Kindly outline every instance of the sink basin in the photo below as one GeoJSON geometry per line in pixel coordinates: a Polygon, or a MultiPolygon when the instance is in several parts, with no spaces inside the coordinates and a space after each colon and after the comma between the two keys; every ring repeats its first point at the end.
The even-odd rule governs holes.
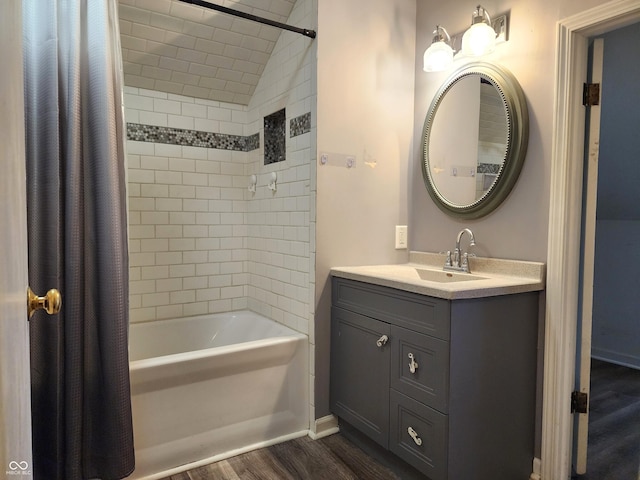
{"type": "Polygon", "coordinates": [[[420,279],[428,281],[446,283],[480,280],[486,279],[487,278],[468,273],[461,273],[441,270],[437,270],[414,268],[420,279]]]}
{"type": "Polygon", "coordinates": [[[472,273],[444,270],[446,255],[426,252],[410,252],[409,263],[335,267],[331,268],[331,276],[344,278],[444,299],[482,298],[492,296],[544,290],[545,282],[545,264],[538,262],[521,261],[478,257],[473,257],[471,265],[472,273]]]}

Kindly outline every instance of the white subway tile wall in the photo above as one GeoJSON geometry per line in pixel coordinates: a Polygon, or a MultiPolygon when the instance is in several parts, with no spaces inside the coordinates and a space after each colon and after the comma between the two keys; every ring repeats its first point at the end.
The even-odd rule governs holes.
{"type": "MultiPolygon", "coordinates": [[[[248,106],[244,135],[260,132],[260,148],[247,153],[249,158],[246,168],[247,179],[252,173],[258,176],[256,194],[246,191],[248,202],[247,224],[249,265],[249,305],[251,309],[309,335],[313,329],[315,278],[315,259],[310,231],[315,223],[315,211],[311,209],[315,195],[315,91],[312,87],[312,63],[315,58],[315,44],[307,37],[283,31],[279,38],[248,106]],[[264,117],[285,108],[286,122],[286,161],[264,165],[264,117]],[[312,119],[312,131],[292,138],[289,133],[290,120],[310,112],[312,119]],[[267,188],[272,171],[277,174],[277,188],[275,192],[267,188]]],[[[297,0],[288,20],[289,24],[312,28],[316,21],[311,6],[311,0],[297,0]]]]}
{"type": "MultiPolygon", "coordinates": [[[[251,97],[279,35],[278,29],[197,6],[166,0],[119,0],[119,12],[124,74],[126,85],[246,105],[251,97]]],[[[278,21],[286,22],[295,0],[271,0],[267,1],[242,2],[242,11],[278,21]]]]}
{"type": "MultiPolygon", "coordinates": [[[[213,101],[133,87],[125,87],[125,109],[127,122],[247,136],[260,132],[260,149],[246,152],[133,141],[128,141],[128,168],[130,243],[130,288],[131,322],[139,322],[248,308],[309,335],[313,355],[313,330],[315,283],[316,94],[314,66],[315,46],[311,39],[289,32],[282,32],[248,106],[213,101]],[[283,108],[287,111],[286,161],[264,166],[263,117],[283,108]],[[311,112],[311,131],[291,138],[289,134],[289,120],[311,112]],[[249,177],[254,173],[258,178],[256,193],[248,192],[249,177]],[[272,171],[277,173],[277,190],[267,188],[272,171]]],[[[312,28],[317,21],[311,0],[298,0],[289,19],[290,24],[312,28]]],[[[311,413],[313,418],[314,361],[310,360],[311,413]]]]}
{"type": "MultiPolygon", "coordinates": [[[[131,256],[131,320],[135,322],[249,307],[297,330],[308,333],[312,310],[310,290],[313,286],[310,240],[311,170],[316,164],[311,158],[310,133],[287,139],[287,161],[275,169],[261,166],[264,147],[250,153],[146,142],[128,141],[131,256]],[[260,174],[259,188],[254,196],[246,188],[250,173],[260,174]],[[271,170],[279,173],[276,193],[266,188],[271,170]],[[180,289],[182,294],[165,294],[180,289]]],[[[249,107],[126,86],[125,95],[126,119],[132,123],[179,128],[192,128],[219,133],[247,135],[260,131],[263,139],[262,117],[278,104],[287,109],[287,120],[311,111],[310,53],[302,44],[310,41],[289,33],[281,36],[249,107]],[[281,81],[283,65],[302,65],[297,71],[287,72],[295,81],[287,84],[281,81]],[[249,116],[255,119],[250,125],[246,120],[249,116]]]]}
{"type": "MultiPolygon", "coordinates": [[[[243,184],[247,153],[243,152],[145,142],[128,141],[129,220],[130,224],[130,282],[131,322],[138,322],[247,308],[246,261],[246,236],[234,231],[235,225],[243,225],[246,208],[243,184]]],[[[142,117],[147,125],[164,126],[170,116],[192,126],[198,116],[206,118],[211,107],[226,111],[230,120],[232,110],[241,109],[240,121],[245,113],[243,107],[130,87],[125,88],[126,119],[131,122],[142,117]]]]}

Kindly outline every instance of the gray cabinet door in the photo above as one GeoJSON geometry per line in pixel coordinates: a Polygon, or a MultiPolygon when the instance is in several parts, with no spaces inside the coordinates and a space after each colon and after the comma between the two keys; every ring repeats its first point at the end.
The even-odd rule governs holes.
{"type": "Polygon", "coordinates": [[[388,448],[389,410],[389,372],[391,343],[389,339],[390,335],[390,328],[388,324],[348,311],[333,307],[332,312],[331,353],[331,377],[330,406],[333,413],[340,417],[384,447],[388,448]]]}

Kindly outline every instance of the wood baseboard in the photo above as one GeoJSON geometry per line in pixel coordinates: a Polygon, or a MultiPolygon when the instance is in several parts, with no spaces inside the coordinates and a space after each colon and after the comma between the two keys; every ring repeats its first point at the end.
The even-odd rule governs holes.
{"type": "Polygon", "coordinates": [[[316,440],[333,434],[339,431],[338,423],[338,419],[333,415],[327,415],[327,416],[316,419],[312,427],[309,431],[309,437],[314,440],[316,440]]]}

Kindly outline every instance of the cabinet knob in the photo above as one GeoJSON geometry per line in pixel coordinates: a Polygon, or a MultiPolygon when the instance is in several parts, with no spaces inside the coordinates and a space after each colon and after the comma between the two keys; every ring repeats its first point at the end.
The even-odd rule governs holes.
{"type": "Polygon", "coordinates": [[[387,335],[383,335],[377,340],[376,344],[378,347],[382,347],[383,346],[387,343],[388,339],[388,337],[387,335]]]}
{"type": "Polygon", "coordinates": [[[414,374],[415,374],[418,367],[418,363],[415,360],[414,354],[409,352],[408,357],[410,359],[409,368],[411,373],[414,374]]]}
{"type": "Polygon", "coordinates": [[[416,445],[421,446],[422,444],[422,440],[418,435],[416,431],[410,426],[409,426],[407,430],[409,435],[410,435],[416,444],[416,445]]]}

